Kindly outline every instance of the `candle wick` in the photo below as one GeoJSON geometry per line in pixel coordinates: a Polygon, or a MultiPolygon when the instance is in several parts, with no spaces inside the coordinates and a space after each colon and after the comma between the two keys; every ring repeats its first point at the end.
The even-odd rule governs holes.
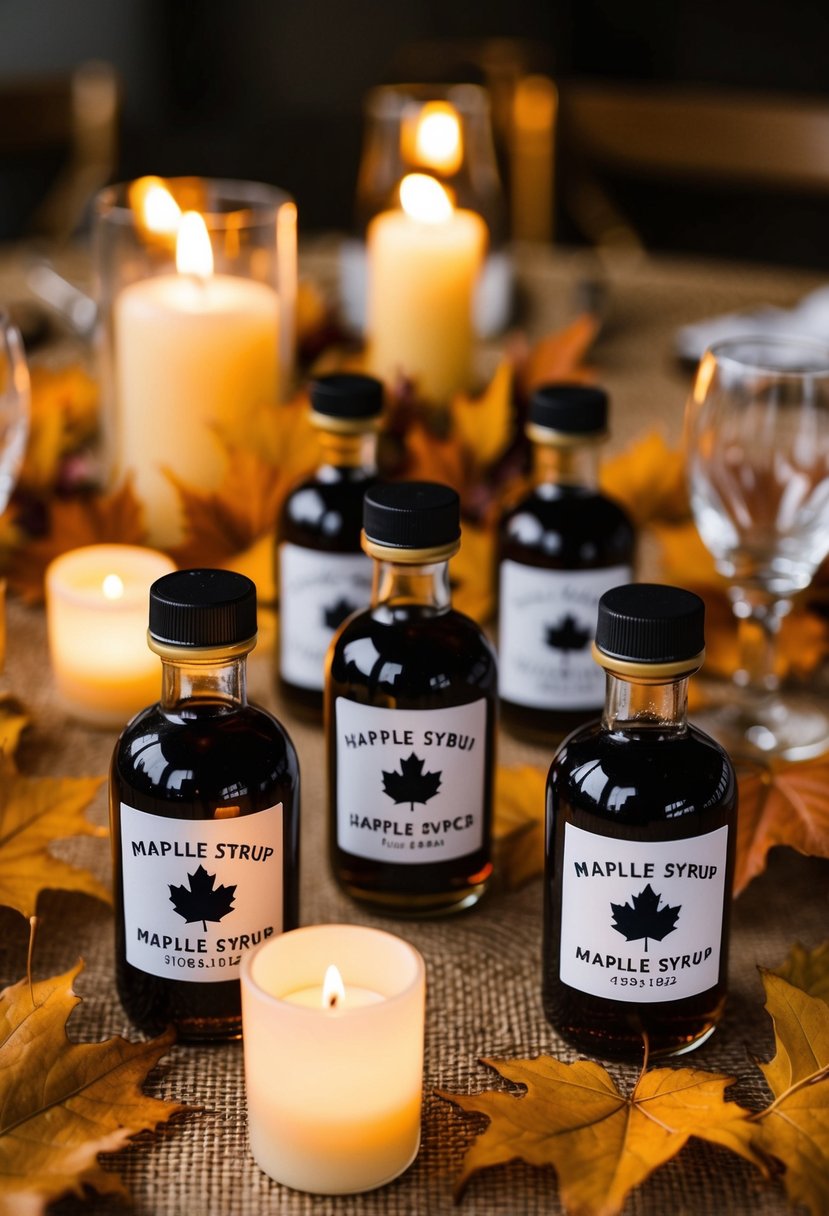
{"type": "Polygon", "coordinates": [[[332,1009],[337,1007],[338,1001],[338,996],[336,992],[332,992],[328,1000],[328,1006],[332,1009]]]}

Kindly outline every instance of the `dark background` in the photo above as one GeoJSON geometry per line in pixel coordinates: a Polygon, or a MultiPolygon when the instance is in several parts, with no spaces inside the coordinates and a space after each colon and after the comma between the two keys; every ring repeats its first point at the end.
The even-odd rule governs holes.
{"type": "MultiPolygon", "coordinates": [[[[809,95],[829,96],[829,6],[816,0],[529,0],[401,0],[383,3],[370,0],[13,0],[0,0],[0,87],[15,78],[67,71],[85,59],[102,58],[117,67],[124,89],[118,176],[195,174],[252,178],[277,183],[297,197],[302,231],[350,228],[361,138],[361,101],[370,86],[399,79],[411,43],[521,38],[534,67],[562,79],[584,77],[673,82],[809,95]]],[[[615,196],[652,247],[829,267],[829,200],[819,194],[763,193],[687,183],[655,187],[621,182],[615,196]]],[[[35,205],[57,167],[55,159],[37,163],[0,155],[0,239],[23,235],[35,205]]],[[[474,59],[458,49],[456,76],[474,80],[478,72],[474,59]]],[[[557,217],[557,237],[568,242],[581,236],[565,212],[557,217]]],[[[428,54],[420,60],[428,77],[428,54]]]]}

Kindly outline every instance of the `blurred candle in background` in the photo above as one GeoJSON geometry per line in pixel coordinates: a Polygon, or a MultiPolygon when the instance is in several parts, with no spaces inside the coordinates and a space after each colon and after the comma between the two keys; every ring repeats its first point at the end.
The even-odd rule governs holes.
{"type": "Polygon", "coordinates": [[[486,226],[480,216],[470,211],[455,209],[446,190],[432,176],[410,173],[400,184],[401,209],[381,213],[370,223],[367,236],[369,270],[368,285],[368,347],[370,370],[392,387],[403,376],[414,381],[418,397],[435,404],[447,403],[455,392],[470,388],[472,373],[473,333],[472,311],[474,287],[480,271],[487,242],[486,226]]]}

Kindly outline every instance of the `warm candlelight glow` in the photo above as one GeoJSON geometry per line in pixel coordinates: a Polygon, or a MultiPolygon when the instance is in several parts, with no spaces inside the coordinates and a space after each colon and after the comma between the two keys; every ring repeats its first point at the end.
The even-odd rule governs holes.
{"type": "Polygon", "coordinates": [[[435,101],[424,104],[418,116],[415,135],[415,158],[418,163],[445,174],[452,174],[458,171],[462,163],[463,147],[460,119],[455,108],[447,102],[435,101]]]}
{"type": "Polygon", "coordinates": [[[145,176],[132,183],[129,189],[129,198],[130,204],[141,226],[151,234],[173,236],[177,233],[181,215],[181,209],[162,179],[155,176],[145,176]]]}
{"type": "Polygon", "coordinates": [[[112,573],[105,576],[102,583],[102,591],[105,598],[112,601],[117,600],[122,598],[124,594],[124,584],[121,578],[116,574],[112,573]]]}
{"type": "Polygon", "coordinates": [[[196,212],[188,211],[181,216],[176,245],[176,266],[179,273],[195,276],[204,279],[209,278],[213,273],[213,256],[208,231],[203,217],[196,212]]]}
{"type": "Polygon", "coordinates": [[[327,1009],[335,1009],[345,1002],[345,987],[340,972],[334,964],[328,966],[325,974],[322,991],[322,1006],[327,1009]]]}
{"type": "Polygon", "coordinates": [[[452,202],[447,192],[441,184],[431,176],[423,174],[410,174],[403,178],[399,189],[401,206],[409,217],[423,223],[436,224],[444,223],[451,218],[453,211],[452,202]]]}

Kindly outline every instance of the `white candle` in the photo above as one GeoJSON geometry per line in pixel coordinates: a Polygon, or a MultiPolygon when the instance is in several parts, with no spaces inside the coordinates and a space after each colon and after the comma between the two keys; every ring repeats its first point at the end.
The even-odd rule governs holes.
{"type": "Polygon", "coordinates": [[[130,283],[118,296],[114,309],[115,376],[117,405],[115,456],[118,473],[132,472],[153,542],[167,546],[181,540],[182,522],[177,494],[164,470],[204,491],[216,486],[224,470],[224,453],[216,435],[217,428],[227,430],[254,408],[277,401],[278,378],[278,302],[276,292],[266,284],[236,276],[213,273],[209,238],[202,218],[193,212],[183,215],[178,232],[177,272],[130,283]]]}
{"type": "Polygon", "coordinates": [[[250,1146],[257,1164],[273,1179],[299,1190],[321,1194],[347,1194],[373,1189],[393,1180],[413,1162],[419,1148],[424,1036],[425,972],[422,958],[410,945],[388,933],[359,926],[326,925],[288,932],[243,955],[241,967],[243,1032],[250,1146]],[[341,974],[344,992],[332,1004],[322,980],[332,961],[341,974]]]}
{"type": "Polygon", "coordinates": [[[473,292],[486,245],[486,226],[480,216],[468,210],[455,210],[445,191],[434,178],[414,173],[403,180],[400,191],[402,210],[382,212],[368,227],[368,316],[369,360],[372,372],[392,385],[403,375],[415,381],[418,395],[429,402],[446,403],[456,391],[470,388],[473,346],[473,292]]]}
{"type": "Polygon", "coordinates": [[[162,668],[158,657],[147,648],[146,640],[150,584],[176,568],[167,555],[135,546],[119,545],[95,545],[70,551],[52,562],[46,573],[47,623],[50,656],[59,699],[69,714],[96,725],[120,727],[141,708],[159,699],[162,668]]]}

